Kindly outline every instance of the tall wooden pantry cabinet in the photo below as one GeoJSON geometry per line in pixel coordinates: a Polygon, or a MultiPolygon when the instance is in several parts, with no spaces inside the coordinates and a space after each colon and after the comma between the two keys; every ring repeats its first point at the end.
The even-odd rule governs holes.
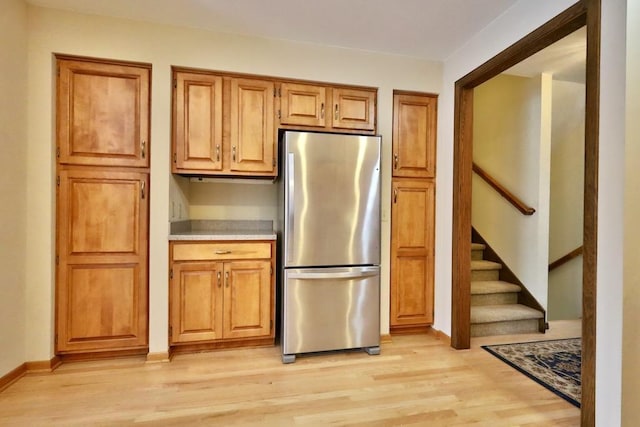
{"type": "Polygon", "coordinates": [[[435,206],[435,165],[437,98],[435,95],[400,91],[394,91],[393,124],[391,239],[391,261],[390,326],[391,332],[403,332],[423,330],[433,323],[434,302],[434,248],[435,206]]]}
{"type": "Polygon", "coordinates": [[[55,351],[57,355],[72,356],[101,353],[120,354],[145,354],[148,350],[148,246],[150,122],[149,118],[151,66],[144,64],[56,55],[56,114],[57,124],[56,147],[56,311],[55,351]]]}

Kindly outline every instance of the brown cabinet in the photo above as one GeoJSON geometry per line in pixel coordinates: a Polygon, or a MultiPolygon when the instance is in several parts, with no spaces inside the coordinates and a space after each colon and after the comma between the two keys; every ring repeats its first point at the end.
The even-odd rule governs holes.
{"type": "Polygon", "coordinates": [[[393,121],[393,177],[435,178],[437,98],[435,95],[409,93],[394,91],[393,121]]]}
{"type": "Polygon", "coordinates": [[[147,172],[135,172],[113,171],[107,169],[91,170],[70,168],[60,170],[58,175],[57,208],[57,282],[56,294],[57,340],[57,353],[91,352],[102,350],[127,350],[147,347],[147,218],[148,200],[146,192],[147,172]]]}
{"type": "Polygon", "coordinates": [[[174,68],[173,119],[173,132],[172,145],[173,151],[172,172],[186,174],[229,176],[229,175],[256,176],[276,176],[276,133],[274,127],[274,83],[269,80],[238,78],[206,72],[197,72],[174,68]]]}
{"type": "Polygon", "coordinates": [[[431,325],[433,321],[434,251],[434,185],[432,180],[394,179],[392,187],[391,262],[391,301],[390,324],[392,331],[408,327],[418,327],[431,325]]]}
{"type": "Polygon", "coordinates": [[[283,82],[280,87],[280,125],[297,128],[302,127],[317,128],[317,130],[333,130],[343,132],[358,132],[371,133],[375,132],[376,120],[376,105],[377,91],[373,89],[357,88],[283,82]]]}
{"type": "Polygon", "coordinates": [[[275,332],[273,327],[275,282],[273,272],[275,257],[273,242],[170,242],[171,270],[170,297],[170,342],[172,346],[184,344],[196,344],[218,346],[232,346],[261,343],[273,343],[275,332]]]}
{"type": "Polygon", "coordinates": [[[57,63],[57,155],[59,164],[143,167],[149,167],[149,101],[150,67],[142,65],[101,61],[70,57],[59,56],[57,63]]]}
{"type": "Polygon", "coordinates": [[[57,82],[56,105],[57,128],[56,227],[56,317],[55,352],[61,355],[98,353],[105,352],[146,353],[148,349],[148,245],[149,123],[150,65],[57,55],[57,82]]]}

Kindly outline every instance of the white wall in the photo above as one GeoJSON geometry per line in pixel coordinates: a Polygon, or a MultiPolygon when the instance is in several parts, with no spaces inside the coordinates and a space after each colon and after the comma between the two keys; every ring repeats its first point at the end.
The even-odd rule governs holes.
{"type": "Polygon", "coordinates": [[[0,377],[21,365],[25,360],[25,299],[24,282],[26,235],[26,181],[25,166],[26,162],[27,100],[26,96],[27,84],[27,9],[22,0],[7,0],[2,2],[2,11],[0,19],[0,95],[0,142],[2,149],[0,160],[0,226],[0,270],[2,274],[0,285],[0,345],[2,352],[0,359],[0,377]]]}
{"type": "Polygon", "coordinates": [[[625,156],[626,164],[624,206],[625,215],[624,222],[625,229],[624,246],[624,303],[623,352],[623,388],[622,415],[623,425],[631,427],[637,425],[640,415],[640,366],[638,362],[640,358],[640,294],[640,132],[640,0],[627,0],[627,32],[626,121],[626,145],[625,156]]]}
{"type": "MultiPolygon", "coordinates": [[[[596,398],[596,421],[599,426],[620,425],[621,377],[622,282],[623,200],[622,194],[624,183],[624,113],[625,67],[625,0],[607,0],[602,2],[602,38],[600,91],[599,178],[597,287],[596,398]]],[[[442,91],[439,101],[439,126],[436,259],[436,327],[448,334],[451,329],[451,270],[452,188],[454,85],[456,81],[574,3],[573,0],[531,2],[527,0],[521,0],[479,33],[462,48],[445,61],[442,91]]]]}
{"type": "Polygon", "coordinates": [[[473,152],[473,161],[528,205],[537,209],[533,216],[525,216],[478,176],[473,174],[472,207],[472,224],[543,307],[547,305],[547,288],[549,197],[549,157],[550,135],[548,131],[550,119],[550,76],[546,75],[530,78],[507,75],[499,75],[474,89],[473,152]]]}
{"type": "MultiPolygon", "coordinates": [[[[229,215],[223,208],[231,196],[217,198],[215,185],[203,190],[205,184],[191,184],[182,179],[174,179],[169,172],[171,97],[170,66],[174,65],[378,87],[378,130],[383,137],[382,200],[387,219],[390,202],[390,167],[393,89],[417,90],[438,93],[441,88],[441,64],[405,57],[215,33],[205,31],[63,12],[30,6],[29,11],[29,140],[27,172],[28,176],[28,258],[31,262],[28,273],[27,360],[43,360],[52,356],[54,270],[53,266],[54,238],[54,132],[53,101],[55,96],[52,70],[53,52],[147,62],[152,64],[151,152],[150,291],[150,352],[161,352],[167,350],[168,298],[168,265],[167,232],[173,201],[185,204],[191,200],[194,204],[190,213],[194,217],[222,211],[229,215]]],[[[386,220],[382,232],[382,305],[382,332],[388,331],[389,293],[389,224],[386,220]]],[[[244,197],[251,198],[258,189],[239,185],[244,197]]],[[[270,205],[264,200],[257,202],[268,211],[270,205]]]]}
{"type": "MultiPolygon", "coordinates": [[[[584,130],[585,98],[585,85],[580,83],[553,80],[551,160],[549,262],[556,260],[582,245],[583,241],[584,130]]],[[[577,257],[549,273],[549,287],[548,320],[575,319],[582,317],[582,257],[577,257]]]]}

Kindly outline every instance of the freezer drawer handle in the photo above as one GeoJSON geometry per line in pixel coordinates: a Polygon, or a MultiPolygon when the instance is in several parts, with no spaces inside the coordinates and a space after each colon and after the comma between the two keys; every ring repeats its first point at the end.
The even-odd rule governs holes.
{"type": "Polygon", "coordinates": [[[215,254],[217,255],[230,254],[233,252],[229,250],[215,250],[215,254]]]}
{"type": "Polygon", "coordinates": [[[353,272],[335,273],[292,273],[288,275],[288,278],[295,279],[322,280],[323,279],[342,279],[359,278],[370,277],[375,276],[379,274],[378,269],[374,270],[370,270],[353,272]]]}

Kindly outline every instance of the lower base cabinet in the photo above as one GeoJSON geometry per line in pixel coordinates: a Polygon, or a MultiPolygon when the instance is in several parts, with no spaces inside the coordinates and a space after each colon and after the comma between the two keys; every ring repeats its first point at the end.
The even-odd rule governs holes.
{"type": "Polygon", "coordinates": [[[170,319],[169,334],[170,344],[174,350],[185,345],[195,344],[213,348],[273,343],[275,335],[274,326],[274,299],[275,284],[274,271],[274,242],[170,242],[171,269],[170,274],[170,319]]]}

